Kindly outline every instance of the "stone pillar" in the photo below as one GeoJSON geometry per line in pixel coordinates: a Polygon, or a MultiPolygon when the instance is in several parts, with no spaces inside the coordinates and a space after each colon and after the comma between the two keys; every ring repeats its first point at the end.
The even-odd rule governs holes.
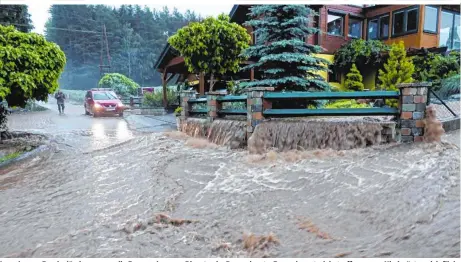
{"type": "Polygon", "coordinates": [[[225,92],[214,91],[212,92],[208,92],[207,97],[208,120],[211,122],[215,119],[218,118],[218,113],[220,109],[221,111],[222,105],[223,104],[218,101],[218,97],[227,95],[227,91],[225,92]]]}
{"type": "Polygon", "coordinates": [[[180,94],[182,111],[181,114],[181,120],[184,120],[188,118],[189,116],[189,110],[193,109],[192,108],[191,104],[188,103],[189,99],[196,98],[196,94],[195,90],[182,90],[180,94]]]}
{"type": "Polygon", "coordinates": [[[254,131],[255,127],[264,120],[263,112],[264,110],[272,107],[270,101],[264,101],[263,96],[265,91],[274,91],[274,87],[255,87],[246,89],[247,95],[247,140],[254,131]]]}
{"type": "Polygon", "coordinates": [[[424,129],[424,122],[428,90],[432,83],[406,83],[397,85],[400,90],[399,108],[400,112],[400,119],[399,123],[400,129],[400,140],[405,143],[418,142],[423,141],[424,129]]]}

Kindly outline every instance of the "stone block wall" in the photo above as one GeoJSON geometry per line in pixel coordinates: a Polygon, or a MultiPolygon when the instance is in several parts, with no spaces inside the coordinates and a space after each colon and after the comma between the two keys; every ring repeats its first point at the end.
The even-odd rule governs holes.
{"type": "Polygon", "coordinates": [[[400,140],[405,143],[418,142],[423,142],[425,122],[424,122],[427,100],[428,89],[431,85],[431,83],[408,83],[398,85],[401,94],[399,103],[400,115],[400,119],[399,123],[400,129],[400,140]]]}

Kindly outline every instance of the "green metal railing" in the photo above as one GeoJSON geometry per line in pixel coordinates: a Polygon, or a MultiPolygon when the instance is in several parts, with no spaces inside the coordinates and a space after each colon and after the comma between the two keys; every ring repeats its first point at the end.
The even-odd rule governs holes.
{"type": "MultiPolygon", "coordinates": [[[[353,99],[399,99],[400,93],[397,91],[362,91],[360,92],[264,92],[263,99],[269,102],[273,101],[282,100],[302,99],[307,100],[324,100],[353,99]]],[[[263,115],[267,117],[282,117],[305,116],[366,116],[389,115],[399,115],[399,110],[396,108],[384,108],[379,107],[375,108],[348,108],[326,109],[277,109],[267,108],[263,110],[263,115]]],[[[247,102],[247,95],[228,95],[216,98],[218,103],[233,102],[247,102]]],[[[221,109],[217,111],[219,115],[248,115],[247,109],[221,109]]],[[[193,105],[202,104],[207,104],[207,97],[189,99],[188,102],[193,105]]],[[[204,108],[194,109],[191,108],[188,113],[192,115],[203,114],[207,114],[209,110],[204,108]]]]}
{"type": "MultiPolygon", "coordinates": [[[[241,96],[233,95],[228,95],[226,96],[218,97],[217,100],[219,103],[232,102],[246,102],[247,100],[247,96],[245,95],[239,95],[241,96]]],[[[244,109],[222,109],[218,111],[219,116],[220,115],[246,115],[248,110],[244,109]]],[[[207,102],[207,98],[202,97],[200,98],[190,99],[189,98],[188,103],[193,104],[206,104],[207,102]]],[[[192,115],[203,114],[207,114],[208,110],[206,109],[190,109],[188,113],[192,115]]]]}
{"type": "MultiPolygon", "coordinates": [[[[263,98],[266,100],[287,100],[294,99],[317,100],[357,99],[399,99],[399,91],[363,91],[361,92],[268,92],[264,93],[263,98]]],[[[340,108],[336,109],[267,109],[263,110],[263,116],[280,117],[305,116],[349,116],[353,115],[358,116],[389,115],[399,115],[399,110],[396,108],[340,108]]]]}

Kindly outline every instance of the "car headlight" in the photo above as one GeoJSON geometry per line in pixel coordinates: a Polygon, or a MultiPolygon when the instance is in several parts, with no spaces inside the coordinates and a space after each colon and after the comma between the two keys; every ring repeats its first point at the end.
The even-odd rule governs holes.
{"type": "Polygon", "coordinates": [[[117,105],[117,107],[124,107],[124,106],[120,101],[117,105]]]}
{"type": "Polygon", "coordinates": [[[95,108],[101,108],[102,106],[100,104],[96,103],[94,105],[95,108]]]}

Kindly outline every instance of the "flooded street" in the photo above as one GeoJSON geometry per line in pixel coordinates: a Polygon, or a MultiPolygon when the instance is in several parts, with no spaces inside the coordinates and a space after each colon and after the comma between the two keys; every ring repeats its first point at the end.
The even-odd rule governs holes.
{"type": "Polygon", "coordinates": [[[264,156],[249,156],[246,151],[233,151],[211,145],[196,139],[189,139],[174,133],[137,134],[130,131],[124,118],[95,118],[82,115],[83,108],[70,105],[66,117],[51,111],[11,116],[9,122],[10,128],[47,134],[52,140],[50,150],[9,170],[0,172],[0,257],[263,257],[331,257],[338,256],[361,257],[460,257],[460,244],[459,131],[445,135],[443,145],[392,145],[338,152],[325,150],[300,153],[292,152],[281,154],[269,153],[264,156]],[[274,234],[279,243],[268,242],[264,248],[251,248],[242,243],[244,233],[260,235],[274,234]],[[152,220],[160,212],[175,218],[192,220],[192,223],[176,224],[152,220]]]}

